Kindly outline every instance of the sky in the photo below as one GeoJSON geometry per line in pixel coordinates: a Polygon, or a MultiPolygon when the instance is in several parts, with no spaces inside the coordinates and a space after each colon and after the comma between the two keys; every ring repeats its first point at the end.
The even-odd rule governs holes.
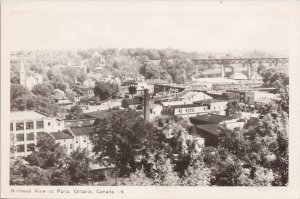
{"type": "Polygon", "coordinates": [[[277,52],[285,52],[289,50],[290,16],[288,8],[279,2],[273,4],[263,3],[220,2],[186,1],[145,1],[141,2],[133,1],[117,1],[113,2],[103,1],[66,1],[60,2],[14,1],[7,5],[9,30],[9,43],[11,50],[39,50],[103,48],[174,48],[188,51],[205,52],[209,51],[224,52],[234,52],[258,50],[277,52]]]}

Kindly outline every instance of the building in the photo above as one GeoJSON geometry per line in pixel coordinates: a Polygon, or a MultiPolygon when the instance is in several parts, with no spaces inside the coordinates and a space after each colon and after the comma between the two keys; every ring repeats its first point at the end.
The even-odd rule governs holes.
{"type": "Polygon", "coordinates": [[[94,124],[95,120],[95,118],[84,118],[84,119],[68,120],[64,120],[64,125],[66,129],[69,129],[79,127],[92,126],[94,124]]]}
{"type": "Polygon", "coordinates": [[[179,93],[174,97],[169,100],[169,101],[173,102],[174,101],[180,101],[188,103],[192,103],[196,101],[212,99],[212,97],[202,92],[198,92],[187,90],[185,90],[179,93]]]}
{"type": "Polygon", "coordinates": [[[92,141],[89,138],[90,134],[94,131],[94,127],[92,126],[86,126],[82,127],[77,127],[65,130],[65,132],[72,136],[73,136],[73,141],[72,145],[70,145],[69,149],[74,151],[78,149],[78,148],[83,149],[87,149],[89,153],[92,153],[93,147],[92,141]]]}
{"type": "Polygon", "coordinates": [[[23,61],[21,59],[19,75],[20,85],[21,85],[29,89],[30,90],[32,90],[33,87],[38,84],[43,83],[43,79],[42,75],[35,73],[27,73],[25,69],[23,61]]]}
{"type": "Polygon", "coordinates": [[[67,154],[69,154],[70,155],[73,150],[74,150],[72,146],[73,146],[73,140],[74,140],[73,136],[68,133],[64,132],[66,131],[61,131],[59,132],[51,132],[50,134],[53,138],[54,140],[55,138],[55,142],[60,144],[61,146],[65,147],[67,154]]]}
{"type": "Polygon", "coordinates": [[[88,78],[88,79],[82,82],[83,86],[84,87],[91,88],[95,87],[96,81],[94,78],[88,78]]]}
{"type": "Polygon", "coordinates": [[[195,125],[212,124],[219,124],[225,121],[227,121],[236,122],[238,119],[231,117],[220,115],[208,113],[207,114],[199,115],[190,118],[191,123],[193,123],[195,125]]]}
{"type": "Polygon", "coordinates": [[[154,104],[150,103],[150,121],[152,121],[161,116],[163,110],[163,106],[159,104],[154,104]]]}
{"type": "Polygon", "coordinates": [[[217,147],[218,143],[219,143],[220,135],[222,131],[222,129],[232,129],[239,128],[239,129],[245,126],[245,122],[242,120],[230,117],[220,115],[212,114],[205,114],[201,115],[197,115],[196,117],[191,117],[190,120],[195,126],[196,131],[194,135],[199,136],[205,140],[205,146],[210,146],[217,147]]]}
{"type": "Polygon", "coordinates": [[[70,96],[73,101],[76,102],[81,102],[79,101],[83,98],[91,98],[95,96],[94,93],[94,88],[92,87],[87,87],[79,86],[75,88],[72,91],[70,96]]]}
{"type": "Polygon", "coordinates": [[[226,114],[226,110],[228,102],[229,101],[214,99],[208,99],[206,100],[202,100],[194,102],[194,104],[198,104],[203,106],[207,106],[210,113],[221,115],[225,115],[226,114]]]}
{"type": "Polygon", "coordinates": [[[156,94],[161,92],[166,93],[177,93],[181,92],[185,90],[185,87],[176,85],[174,84],[170,84],[164,83],[166,84],[155,84],[154,87],[154,95],[156,95],[156,94]]]}
{"type": "Polygon", "coordinates": [[[226,90],[226,93],[224,93],[225,98],[230,101],[237,101],[239,103],[244,103],[250,105],[254,105],[255,100],[254,102],[255,97],[253,92],[248,91],[244,90],[226,90]]]}
{"type": "Polygon", "coordinates": [[[64,122],[57,118],[35,111],[18,111],[14,112],[11,112],[10,117],[10,131],[13,136],[13,141],[16,148],[15,156],[26,156],[32,153],[37,142],[37,134],[40,133],[46,132],[46,133],[62,131],[64,128],[64,122]]]}
{"type": "Polygon", "coordinates": [[[163,112],[162,113],[166,115],[175,115],[185,117],[190,117],[195,116],[199,114],[205,114],[208,112],[208,108],[207,106],[203,106],[198,104],[184,104],[180,105],[176,105],[168,106],[163,108],[163,112]]]}

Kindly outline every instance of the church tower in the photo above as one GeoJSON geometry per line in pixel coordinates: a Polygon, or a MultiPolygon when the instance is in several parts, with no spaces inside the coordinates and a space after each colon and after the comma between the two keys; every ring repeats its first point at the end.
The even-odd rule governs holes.
{"type": "Polygon", "coordinates": [[[19,78],[20,85],[24,86],[25,88],[26,86],[26,72],[24,66],[23,60],[21,59],[20,67],[19,78]]]}

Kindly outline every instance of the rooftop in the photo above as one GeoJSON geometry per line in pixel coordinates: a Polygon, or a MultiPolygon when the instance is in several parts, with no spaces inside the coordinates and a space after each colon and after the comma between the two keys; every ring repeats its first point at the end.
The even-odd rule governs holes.
{"type": "Polygon", "coordinates": [[[226,100],[212,99],[207,99],[205,100],[201,100],[193,102],[195,104],[209,104],[219,102],[228,102],[226,100]]]}
{"type": "Polygon", "coordinates": [[[120,110],[116,110],[110,109],[112,110],[104,110],[91,112],[85,113],[84,114],[85,118],[86,117],[98,119],[104,119],[108,117],[113,113],[117,111],[118,111],[120,110]]]}
{"type": "Polygon", "coordinates": [[[88,126],[84,127],[79,127],[66,130],[69,131],[75,135],[76,136],[80,136],[87,135],[91,134],[89,133],[92,132],[94,128],[93,126],[88,126]]]}
{"type": "Polygon", "coordinates": [[[180,108],[187,108],[198,107],[202,107],[202,105],[198,104],[182,104],[180,105],[170,105],[170,108],[175,108],[173,109],[180,108]]]}
{"type": "Polygon", "coordinates": [[[214,114],[208,113],[209,114],[198,115],[194,117],[189,118],[192,120],[201,121],[213,124],[217,124],[221,122],[234,119],[234,118],[226,116],[214,114]]]}
{"type": "Polygon", "coordinates": [[[49,115],[43,114],[33,110],[29,110],[31,111],[14,111],[10,112],[10,118],[12,121],[15,120],[39,120],[47,117],[51,117],[49,115]]]}
{"type": "Polygon", "coordinates": [[[55,132],[49,133],[56,139],[54,140],[68,139],[72,139],[73,137],[65,132],[63,131],[59,131],[61,132],[55,132]]]}
{"type": "Polygon", "coordinates": [[[198,125],[197,124],[196,129],[199,130],[205,131],[212,134],[216,136],[219,136],[222,131],[220,127],[219,128],[218,124],[207,124],[205,125],[198,125]]]}

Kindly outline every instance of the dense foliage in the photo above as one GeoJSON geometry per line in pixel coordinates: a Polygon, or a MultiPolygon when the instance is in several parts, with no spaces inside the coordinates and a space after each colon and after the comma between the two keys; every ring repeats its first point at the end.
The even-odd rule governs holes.
{"type": "Polygon", "coordinates": [[[82,182],[86,181],[89,176],[89,170],[90,158],[88,157],[86,149],[83,150],[79,148],[73,152],[72,152],[70,156],[65,153],[65,148],[58,143],[55,143],[55,141],[49,134],[43,133],[38,135],[38,142],[36,146],[36,150],[30,155],[23,159],[24,158],[11,159],[10,164],[10,184],[13,185],[77,185],[82,182]]]}

